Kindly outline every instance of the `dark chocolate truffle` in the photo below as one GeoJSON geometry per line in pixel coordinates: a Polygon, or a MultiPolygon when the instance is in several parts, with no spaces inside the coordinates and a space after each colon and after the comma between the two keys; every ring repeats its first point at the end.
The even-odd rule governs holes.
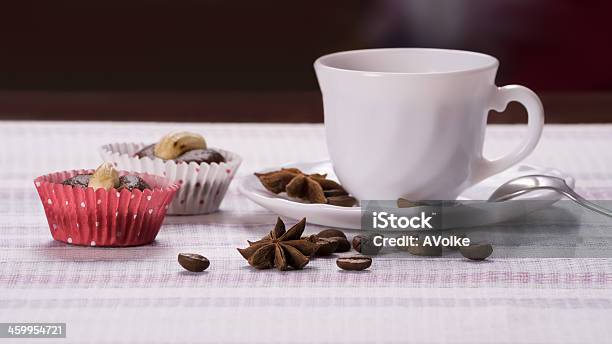
{"type": "Polygon", "coordinates": [[[151,144],[144,147],[139,151],[134,154],[135,157],[144,158],[144,157],[155,158],[154,151],[155,144],[151,144]]]}
{"type": "Polygon", "coordinates": [[[178,163],[183,162],[188,163],[192,162],[201,163],[220,163],[225,162],[225,158],[218,151],[211,149],[197,149],[186,152],[174,160],[178,163]]]}
{"type": "Polygon", "coordinates": [[[151,189],[149,185],[141,178],[137,176],[133,175],[126,175],[119,178],[120,186],[116,189],[120,190],[127,189],[130,191],[134,189],[138,189],[142,191],[146,189],[151,189]]]}
{"type": "Polygon", "coordinates": [[[74,176],[63,181],[62,183],[63,185],[67,185],[75,187],[79,187],[86,188],[88,185],[89,181],[91,177],[91,174],[80,174],[75,176],[74,176]]]}

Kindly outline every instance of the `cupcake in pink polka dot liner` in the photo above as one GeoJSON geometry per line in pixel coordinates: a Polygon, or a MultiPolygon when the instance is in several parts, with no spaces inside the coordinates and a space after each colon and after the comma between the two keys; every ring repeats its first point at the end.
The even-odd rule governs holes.
{"type": "Polygon", "coordinates": [[[206,141],[202,135],[190,132],[181,131],[168,133],[157,142],[152,144],[136,143],[113,143],[102,146],[99,151],[104,161],[112,163],[119,169],[163,176],[182,186],[168,209],[168,214],[175,215],[191,215],[211,213],[217,211],[236,172],[243,159],[235,153],[220,149],[208,147],[206,141]]]}
{"type": "Polygon", "coordinates": [[[97,246],[135,246],[151,243],[158,233],[170,204],[180,186],[163,177],[141,173],[135,173],[115,170],[111,163],[104,163],[95,170],[77,170],[57,172],[41,176],[34,180],[35,186],[42,202],[52,236],[56,240],[76,245],[97,246]]]}

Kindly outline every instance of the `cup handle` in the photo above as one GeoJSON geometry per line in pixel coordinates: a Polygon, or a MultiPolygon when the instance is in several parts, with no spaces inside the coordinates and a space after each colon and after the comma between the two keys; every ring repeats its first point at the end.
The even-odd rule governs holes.
{"type": "Polygon", "coordinates": [[[520,146],[510,153],[504,156],[494,160],[489,160],[483,157],[478,161],[473,176],[473,182],[476,183],[488,177],[507,169],[527,157],[535,148],[541,136],[544,123],[544,113],[543,106],[538,96],[532,91],[524,86],[516,85],[509,85],[501,87],[497,87],[492,98],[492,102],[491,109],[499,112],[504,111],[508,103],[512,101],[520,102],[526,108],[528,116],[527,130],[527,134],[520,146]]]}

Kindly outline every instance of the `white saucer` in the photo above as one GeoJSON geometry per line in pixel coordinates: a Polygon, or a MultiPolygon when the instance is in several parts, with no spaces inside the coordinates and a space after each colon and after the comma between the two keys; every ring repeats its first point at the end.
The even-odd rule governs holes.
{"type": "MultiPolygon", "coordinates": [[[[361,207],[348,208],[324,204],[316,204],[302,203],[288,197],[285,193],[277,195],[266,190],[255,175],[249,175],[238,180],[238,187],[241,193],[254,202],[267,209],[279,215],[297,220],[306,217],[309,223],[332,227],[356,229],[361,229],[361,207]]],[[[563,197],[553,191],[542,190],[524,195],[520,199],[537,200],[543,201],[529,203],[529,207],[511,202],[487,203],[485,212],[481,208],[478,216],[467,216],[468,222],[461,223],[461,227],[468,226],[480,226],[508,220],[551,205],[563,197]]],[[[570,187],[574,187],[574,178],[558,170],[547,168],[541,168],[523,164],[515,166],[497,175],[493,176],[466,190],[459,196],[458,200],[486,200],[498,186],[509,180],[523,175],[542,174],[564,178],[570,187]]],[[[306,173],[326,173],[329,179],[337,180],[330,161],[287,164],[281,167],[294,167],[306,173]]],[[[407,208],[409,212],[420,213],[419,207],[407,208]]],[[[275,167],[260,172],[277,171],[280,167],[275,167]]]]}

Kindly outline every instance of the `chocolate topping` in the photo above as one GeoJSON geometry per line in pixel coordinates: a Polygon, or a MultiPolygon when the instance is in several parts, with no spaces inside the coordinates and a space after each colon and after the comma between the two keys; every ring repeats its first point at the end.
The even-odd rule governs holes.
{"type": "Polygon", "coordinates": [[[128,189],[130,192],[134,189],[138,189],[142,191],[146,189],[151,189],[151,187],[141,178],[137,176],[133,175],[126,175],[119,178],[120,184],[120,185],[117,190],[128,189]]]}
{"type": "MultiPolygon", "coordinates": [[[[142,191],[146,189],[152,189],[143,179],[138,176],[134,175],[126,175],[119,178],[120,185],[115,189],[119,190],[128,189],[130,192],[134,189],[138,189],[142,191]]],[[[87,188],[92,175],[90,174],[80,174],[67,179],[62,182],[63,185],[68,185],[74,187],[79,187],[83,188],[87,188]]]]}
{"type": "Polygon", "coordinates": [[[62,182],[63,185],[69,185],[75,187],[79,187],[86,188],[92,175],[90,174],[80,174],[67,179],[62,182]]]}
{"type": "MultiPolygon", "coordinates": [[[[183,162],[187,163],[194,162],[199,164],[202,163],[221,163],[226,161],[223,155],[217,151],[213,149],[194,149],[184,153],[178,157],[172,160],[178,163],[183,162]]],[[[144,147],[133,155],[136,157],[142,158],[147,157],[151,159],[156,158],[154,151],[155,144],[151,144],[144,147]]]]}
{"type": "Polygon", "coordinates": [[[155,144],[151,144],[144,147],[139,151],[134,154],[135,157],[144,158],[144,157],[148,157],[152,159],[155,158],[154,151],[155,144]]]}
{"type": "Polygon", "coordinates": [[[218,163],[225,162],[225,158],[218,151],[211,149],[196,149],[187,152],[183,154],[175,159],[176,162],[184,162],[188,163],[192,162],[201,163],[218,163]]]}

